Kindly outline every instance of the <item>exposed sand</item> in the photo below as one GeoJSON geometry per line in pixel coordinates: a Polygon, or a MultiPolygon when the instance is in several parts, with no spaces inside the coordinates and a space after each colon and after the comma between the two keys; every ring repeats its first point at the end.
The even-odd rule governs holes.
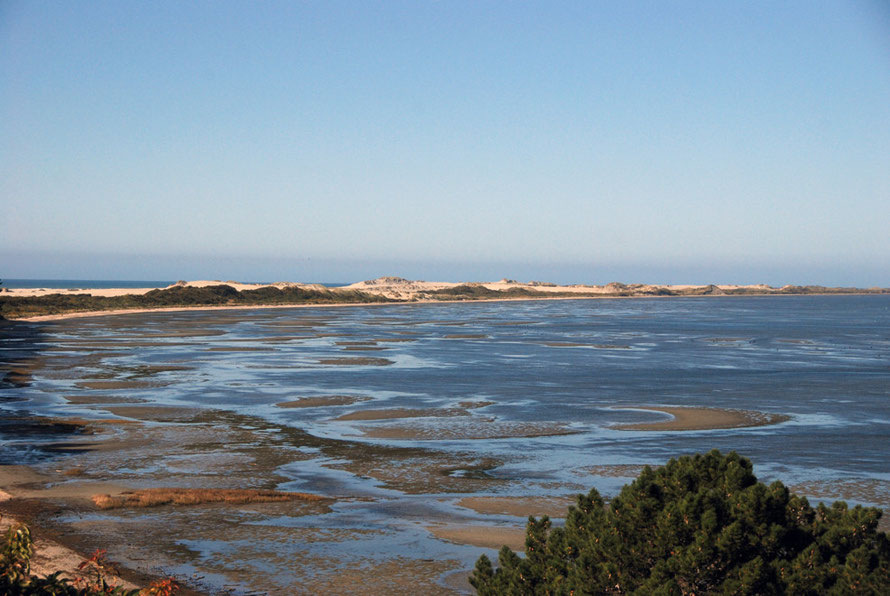
{"type": "Polygon", "coordinates": [[[646,466],[642,464],[616,464],[612,465],[600,465],[583,468],[582,471],[586,472],[593,476],[602,477],[625,478],[635,478],[639,476],[646,466]]]}
{"type": "Polygon", "coordinates": [[[492,420],[476,418],[466,421],[461,420],[451,421],[442,420],[434,424],[371,426],[359,427],[365,437],[383,439],[429,441],[442,440],[481,440],[515,438],[527,438],[573,434],[578,432],[563,424],[540,422],[499,422],[492,420]]]}
{"type": "Polygon", "coordinates": [[[428,526],[429,532],[438,538],[451,542],[498,550],[505,545],[515,551],[523,551],[525,543],[525,530],[522,526],[513,527],[470,525],[458,525],[454,526],[428,526]]]}
{"type": "Polygon", "coordinates": [[[382,409],[360,410],[341,415],[334,420],[343,421],[362,421],[385,420],[409,418],[442,417],[470,416],[470,414],[467,410],[459,408],[438,408],[422,409],[395,408],[391,409],[382,409]]]}
{"type": "Polygon", "coordinates": [[[540,293],[590,295],[617,295],[622,293],[645,294],[653,295],[663,288],[674,292],[706,291],[712,288],[714,292],[722,292],[742,290],[763,293],[775,293],[781,289],[762,284],[738,286],[740,285],[673,285],[627,284],[586,285],[582,284],[561,285],[537,281],[522,282],[506,279],[494,282],[431,282],[405,279],[397,277],[382,277],[377,279],[358,282],[345,287],[396,299],[416,299],[422,294],[465,285],[481,287],[493,291],[526,290],[540,293]]]}
{"type": "Polygon", "coordinates": [[[633,431],[683,431],[706,430],[751,427],[776,424],[788,420],[789,416],[785,415],[746,410],[738,410],[698,407],[682,407],[640,406],[638,407],[625,407],[613,409],[625,409],[661,412],[671,415],[672,419],[663,421],[616,425],[612,427],[618,430],[633,431]]]}
{"type": "MultiPolygon", "coordinates": [[[[45,537],[39,529],[30,527],[34,548],[34,552],[30,561],[30,571],[32,575],[44,576],[61,571],[63,576],[72,579],[78,577],[78,566],[85,560],[84,556],[65,546],[45,537]]],[[[5,487],[25,482],[32,482],[39,481],[43,478],[24,466],[0,466],[0,485],[5,487]]],[[[0,515],[0,536],[5,536],[9,528],[19,525],[20,520],[8,515],[0,515]]],[[[110,584],[117,586],[122,586],[129,590],[138,589],[137,585],[123,580],[119,577],[112,575],[107,578],[110,584]]],[[[0,504],[12,500],[14,495],[0,488],[0,504]]]]}
{"type": "Polygon", "coordinates": [[[277,403],[276,406],[282,408],[304,408],[334,406],[344,406],[353,404],[362,401],[367,401],[371,399],[367,397],[362,397],[339,395],[334,396],[303,397],[295,400],[277,403]]]}
{"type": "Polygon", "coordinates": [[[575,499],[570,497],[466,497],[459,500],[456,504],[482,514],[503,515],[526,518],[530,516],[540,517],[546,515],[552,518],[562,518],[566,516],[568,507],[575,504],[575,499]]]}

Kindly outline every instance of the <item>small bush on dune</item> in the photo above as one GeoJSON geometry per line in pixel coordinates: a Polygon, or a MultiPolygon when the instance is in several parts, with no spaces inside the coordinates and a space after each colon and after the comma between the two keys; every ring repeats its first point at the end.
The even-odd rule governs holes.
{"type": "Polygon", "coordinates": [[[497,570],[484,555],[479,560],[469,582],[483,595],[518,594],[849,594],[890,594],[890,543],[886,534],[876,530],[881,510],[857,506],[851,509],[843,502],[812,508],[806,499],[793,495],[778,481],[768,486],[756,480],[750,462],[734,453],[724,456],[715,450],[705,455],[675,459],[656,471],[648,467],[607,506],[596,490],[578,497],[577,505],[570,508],[564,528],[552,528],[548,518],[529,518],[524,559],[505,547],[499,553],[497,570]]]}

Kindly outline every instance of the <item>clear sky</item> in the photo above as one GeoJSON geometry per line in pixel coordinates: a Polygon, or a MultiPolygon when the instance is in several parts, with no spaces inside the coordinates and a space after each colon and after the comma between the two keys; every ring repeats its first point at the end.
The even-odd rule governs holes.
{"type": "Polygon", "coordinates": [[[275,2],[1,1],[0,6],[0,277],[123,279],[217,278],[246,280],[349,281],[385,275],[430,279],[482,280],[506,277],[567,282],[819,283],[829,285],[890,285],[890,8],[886,1],[618,2],[363,1],[275,2]]]}

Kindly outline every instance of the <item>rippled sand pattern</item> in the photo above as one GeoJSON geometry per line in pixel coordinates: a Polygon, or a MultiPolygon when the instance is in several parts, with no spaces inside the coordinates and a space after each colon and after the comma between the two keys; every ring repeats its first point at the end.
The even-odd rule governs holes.
{"type": "Polygon", "coordinates": [[[481,440],[525,437],[527,438],[573,434],[577,432],[564,424],[554,423],[523,423],[473,420],[466,422],[443,422],[433,425],[392,425],[371,427],[367,426],[360,427],[363,435],[370,438],[385,439],[426,441],[447,440],[481,440]]]}

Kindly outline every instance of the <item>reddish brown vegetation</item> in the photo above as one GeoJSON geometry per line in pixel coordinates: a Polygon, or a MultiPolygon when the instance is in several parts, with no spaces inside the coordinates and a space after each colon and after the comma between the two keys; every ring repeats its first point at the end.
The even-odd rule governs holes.
{"type": "Polygon", "coordinates": [[[322,496],[306,493],[253,489],[194,489],[172,488],[157,488],[126,492],[116,497],[106,494],[92,496],[93,503],[101,509],[107,509],[127,507],[150,507],[170,504],[177,505],[192,505],[223,502],[230,504],[237,504],[261,502],[277,502],[294,500],[315,501],[326,500],[322,496]]]}

